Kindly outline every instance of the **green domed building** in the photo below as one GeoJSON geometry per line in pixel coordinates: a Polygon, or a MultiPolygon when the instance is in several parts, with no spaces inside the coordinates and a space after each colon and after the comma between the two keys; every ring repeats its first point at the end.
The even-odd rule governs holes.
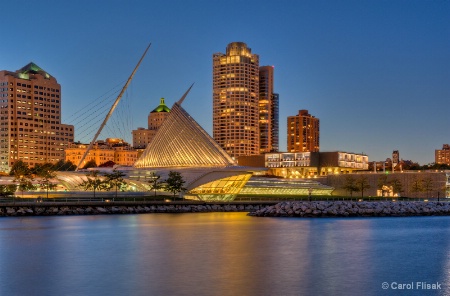
{"type": "Polygon", "coordinates": [[[157,107],[150,112],[148,116],[148,127],[147,129],[140,127],[136,130],[132,130],[133,142],[133,147],[138,149],[142,149],[146,147],[150,142],[156,133],[156,132],[162,124],[169,114],[171,110],[165,103],[165,99],[161,97],[160,103],[157,107]]]}

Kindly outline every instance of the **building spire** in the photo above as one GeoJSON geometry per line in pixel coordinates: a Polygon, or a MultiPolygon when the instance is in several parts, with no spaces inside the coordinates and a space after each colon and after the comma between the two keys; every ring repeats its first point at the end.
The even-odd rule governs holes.
{"type": "Polygon", "coordinates": [[[185,98],[187,96],[194,84],[193,82],[192,84],[182,97],[180,99],[177,103],[179,105],[181,105],[185,98]]]}

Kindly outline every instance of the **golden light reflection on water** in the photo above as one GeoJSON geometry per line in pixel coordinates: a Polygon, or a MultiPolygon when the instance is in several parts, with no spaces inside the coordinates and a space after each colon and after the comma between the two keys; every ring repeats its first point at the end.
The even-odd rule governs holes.
{"type": "Polygon", "coordinates": [[[10,295],[12,290],[18,295],[66,295],[69,290],[74,295],[99,294],[159,295],[380,295],[382,281],[441,281],[445,286],[444,295],[448,290],[450,263],[449,243],[450,219],[443,217],[388,218],[322,219],[257,218],[247,216],[243,213],[201,213],[195,214],[160,214],[52,217],[35,217],[0,220],[0,295],[10,295]]]}

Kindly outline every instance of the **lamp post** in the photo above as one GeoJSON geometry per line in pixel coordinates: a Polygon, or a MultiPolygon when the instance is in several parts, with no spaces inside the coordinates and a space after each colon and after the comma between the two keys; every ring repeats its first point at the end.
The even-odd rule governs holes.
{"type": "Polygon", "coordinates": [[[310,202],[311,202],[311,198],[312,192],[313,191],[312,187],[309,187],[308,191],[309,195],[308,197],[310,202]]]}
{"type": "Polygon", "coordinates": [[[25,176],[21,175],[20,174],[20,179],[19,186],[21,187],[22,191],[22,198],[24,198],[24,192],[23,177],[25,176]]]}

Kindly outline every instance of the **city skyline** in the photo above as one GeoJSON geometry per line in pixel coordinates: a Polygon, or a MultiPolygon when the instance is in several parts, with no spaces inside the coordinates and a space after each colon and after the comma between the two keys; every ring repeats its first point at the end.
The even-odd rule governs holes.
{"type": "Polygon", "coordinates": [[[275,6],[270,2],[230,2],[229,11],[215,2],[174,2],[150,4],[137,0],[124,6],[119,0],[95,5],[84,1],[80,3],[55,3],[51,5],[29,2],[5,3],[5,22],[12,25],[2,33],[7,45],[0,48],[0,70],[15,70],[30,62],[34,62],[57,78],[62,88],[62,120],[66,123],[71,114],[117,85],[123,84],[148,42],[152,42],[152,47],[127,92],[133,100],[133,123],[129,128],[128,143],[131,136],[131,130],[146,126],[147,116],[161,97],[165,97],[167,105],[171,105],[193,81],[195,85],[185,104],[186,109],[212,136],[212,54],[219,52],[230,42],[243,41],[260,56],[260,65],[275,65],[274,89],[280,94],[280,151],[286,151],[286,119],[304,108],[321,119],[321,151],[333,151],[340,150],[368,154],[370,160],[383,160],[391,156],[393,150],[399,150],[401,158],[414,160],[424,164],[434,162],[434,151],[449,141],[448,128],[450,121],[446,111],[449,107],[450,87],[448,80],[450,76],[450,25],[447,19],[450,12],[450,3],[446,1],[371,2],[343,1],[288,2],[275,6]],[[28,22],[17,21],[25,14],[39,16],[42,21],[30,31],[28,22]],[[90,4],[87,12],[83,3],[90,4]]]}

